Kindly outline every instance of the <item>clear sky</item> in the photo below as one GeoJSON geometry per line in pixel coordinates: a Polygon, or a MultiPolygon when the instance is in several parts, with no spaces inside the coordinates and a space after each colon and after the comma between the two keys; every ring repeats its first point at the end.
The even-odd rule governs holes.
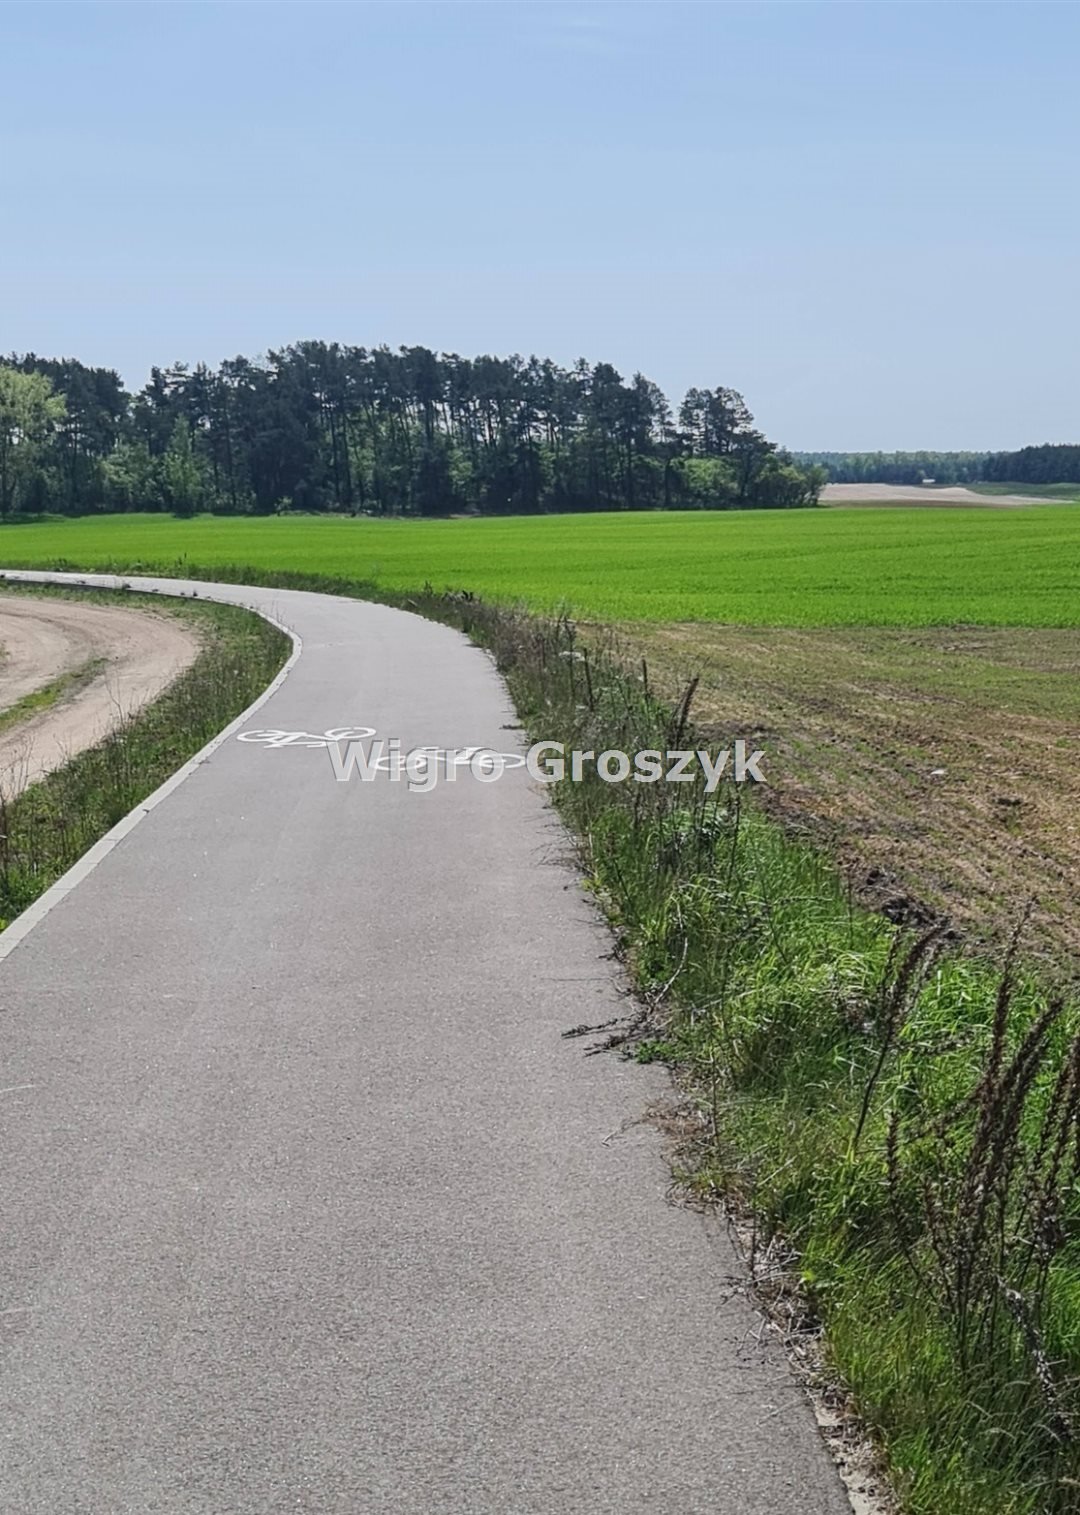
{"type": "Polygon", "coordinates": [[[767,432],[791,448],[1009,448],[1029,442],[1080,440],[1080,4],[856,4],[156,4],[0,4],[3,110],[0,114],[0,346],[116,367],[134,388],[152,365],[257,354],[299,338],[599,360],[654,378],[676,402],[690,384],[739,388],[767,432]]]}

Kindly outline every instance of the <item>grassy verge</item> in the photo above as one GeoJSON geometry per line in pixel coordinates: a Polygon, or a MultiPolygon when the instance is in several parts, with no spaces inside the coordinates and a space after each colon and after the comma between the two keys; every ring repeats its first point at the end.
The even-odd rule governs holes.
{"type": "MultiPolygon", "coordinates": [[[[596,780],[558,786],[555,799],[578,836],[586,872],[640,990],[643,1013],[620,1039],[624,1050],[673,1064],[696,1110],[699,1137],[682,1157],[684,1183],[699,1194],[723,1199],[755,1217],[758,1246],[781,1248],[825,1330],[830,1359],[879,1439],[903,1504],[914,1515],[1059,1515],[1076,1509],[1080,1478],[1080,1019],[1076,1005],[1025,971],[1015,950],[995,962],[967,953],[942,920],[908,932],[857,905],[845,880],[822,855],[788,835],[735,785],[713,796],[679,785],[606,784],[596,780]]],[[[486,605],[465,594],[375,595],[372,586],[315,576],[214,568],[214,576],[388,599],[458,625],[493,652],[532,735],[598,751],[692,746],[690,690],[675,709],[654,696],[646,667],[634,678],[601,652],[583,647],[574,625],[486,605]]]]}
{"type": "MultiPolygon", "coordinates": [[[[612,923],[647,1010],[624,1046],[675,1065],[699,1111],[702,1138],[686,1156],[685,1181],[698,1193],[723,1197],[756,1218],[759,1246],[781,1242],[826,1330],[831,1359],[879,1438],[904,1507],[920,1515],[1014,1515],[1076,1510],[1080,1475],[1076,1378],[1080,1363],[1080,1015],[1020,969],[1015,952],[998,964],[964,955],[943,921],[910,934],[855,906],[844,881],[819,854],[791,840],[734,786],[715,798],[674,787],[594,782],[559,786],[556,800],[579,836],[590,880],[612,923]]],[[[586,654],[570,622],[545,623],[454,596],[419,602],[426,612],[454,620],[494,651],[531,733],[575,747],[626,750],[691,746],[688,699],[674,712],[649,695],[647,670],[630,680],[607,658],[586,654]]]]}
{"type": "MultiPolygon", "coordinates": [[[[258,696],[286,660],[291,644],[284,634],[251,612],[213,603],[161,599],[155,602],[195,621],[205,643],[194,664],[157,700],[121,724],[104,742],[85,752],[8,803],[0,797],[0,930],[39,896],[118,821],[145,798],[258,696]]],[[[49,595],[74,593],[49,587],[49,595]]]]}

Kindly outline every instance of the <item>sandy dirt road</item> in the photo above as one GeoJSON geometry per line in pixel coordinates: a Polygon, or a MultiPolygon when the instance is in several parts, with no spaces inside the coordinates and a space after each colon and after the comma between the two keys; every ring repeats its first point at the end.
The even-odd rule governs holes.
{"type": "Polygon", "coordinates": [[[827,484],[821,492],[821,502],[826,505],[892,506],[899,505],[916,505],[932,508],[964,506],[982,508],[1013,508],[1046,504],[1066,504],[1070,502],[1058,499],[1019,495],[984,495],[960,486],[933,488],[879,484],[827,484]]]}
{"type": "Polygon", "coordinates": [[[0,718],[24,698],[67,676],[73,676],[71,690],[45,709],[0,728],[0,790],[7,799],[101,739],[119,720],[147,704],[192,663],[200,648],[196,632],[179,618],[156,611],[0,593],[0,718]]]}

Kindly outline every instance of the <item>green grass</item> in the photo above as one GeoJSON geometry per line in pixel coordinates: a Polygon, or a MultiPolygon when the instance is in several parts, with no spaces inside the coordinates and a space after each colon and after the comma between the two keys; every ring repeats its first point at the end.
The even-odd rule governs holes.
{"type": "Polygon", "coordinates": [[[780,625],[1080,625],[1080,511],[1052,506],[1010,511],[928,510],[612,514],[448,521],[382,521],[321,518],[176,520],[139,514],[5,527],[0,533],[0,567],[75,566],[133,572],[140,568],[169,572],[247,565],[253,570],[331,575],[375,584],[383,591],[413,590],[424,584],[470,590],[493,601],[523,600],[539,611],[566,605],[580,618],[609,620],[702,621],[780,625]]]}
{"type": "Polygon", "coordinates": [[[1059,483],[1038,485],[1030,483],[977,483],[967,486],[974,492],[988,496],[1017,495],[1075,501],[1080,502],[1080,483],[1059,483]]]}

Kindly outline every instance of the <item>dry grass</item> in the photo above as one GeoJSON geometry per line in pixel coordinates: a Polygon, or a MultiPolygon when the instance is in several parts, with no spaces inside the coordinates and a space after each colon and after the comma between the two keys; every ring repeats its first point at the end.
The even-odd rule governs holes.
{"type": "Polygon", "coordinates": [[[768,807],[787,824],[824,838],[851,870],[862,897],[898,918],[920,920],[920,903],[944,912],[974,940],[1005,941],[1017,916],[1018,900],[1036,899],[1031,926],[1045,953],[1073,958],[1080,950],[1080,922],[1074,910],[1080,879],[1080,638],[1076,630],[976,629],[755,629],[694,624],[636,625],[620,628],[627,662],[638,666],[644,654],[656,692],[672,697],[700,674],[693,716],[698,727],[718,739],[754,735],[767,754],[768,807]]]}

